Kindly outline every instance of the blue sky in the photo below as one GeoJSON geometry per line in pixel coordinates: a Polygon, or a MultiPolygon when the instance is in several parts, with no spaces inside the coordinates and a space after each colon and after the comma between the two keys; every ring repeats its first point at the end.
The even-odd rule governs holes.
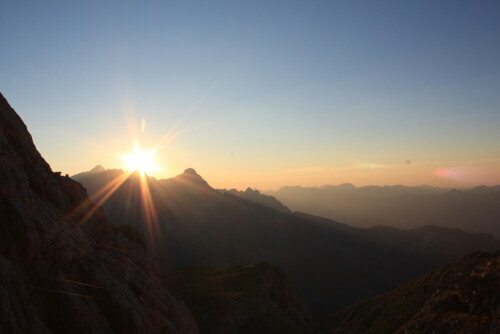
{"type": "Polygon", "coordinates": [[[395,166],[408,160],[447,167],[460,167],[474,161],[484,165],[500,156],[500,3],[491,1],[82,1],[4,1],[0,2],[0,89],[27,124],[40,150],[54,169],[72,174],[100,163],[108,167],[120,167],[120,162],[109,152],[130,150],[131,144],[125,116],[146,120],[147,128],[140,141],[147,147],[182,118],[180,136],[158,155],[165,168],[161,178],[176,174],[188,167],[194,167],[216,186],[270,188],[288,184],[324,184],[345,181],[376,184],[381,182],[446,184],[434,175],[399,174],[401,179],[385,179],[373,171],[369,176],[349,173],[350,181],[340,178],[336,168],[356,168],[364,164],[395,166]],[[289,170],[331,170],[320,175],[295,175],[285,178],[289,170]]]}

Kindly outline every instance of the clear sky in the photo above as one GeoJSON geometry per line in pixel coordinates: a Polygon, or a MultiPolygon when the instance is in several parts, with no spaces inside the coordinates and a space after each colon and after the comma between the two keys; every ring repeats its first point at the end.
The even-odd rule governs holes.
{"type": "Polygon", "coordinates": [[[132,150],[131,122],[142,148],[147,149],[170,131],[169,140],[155,156],[162,168],[155,176],[170,177],[192,166],[214,187],[271,189],[284,185],[317,185],[350,182],[356,184],[428,184],[446,186],[500,184],[500,3],[495,1],[104,1],[17,1],[0,0],[0,90],[25,121],[40,151],[55,170],[73,174],[101,164],[108,168],[124,166],[115,152],[127,153],[132,150]]]}

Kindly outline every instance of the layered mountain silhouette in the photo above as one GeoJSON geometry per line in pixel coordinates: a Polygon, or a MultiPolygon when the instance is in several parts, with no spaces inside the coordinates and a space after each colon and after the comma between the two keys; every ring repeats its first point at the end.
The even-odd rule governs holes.
{"type": "MultiPolygon", "coordinates": [[[[460,230],[431,226],[408,231],[389,228],[358,229],[328,219],[297,213],[291,213],[282,205],[275,209],[277,201],[266,196],[258,200],[254,197],[264,196],[251,191],[217,191],[192,169],[187,169],[184,173],[173,178],[160,180],[148,177],[141,181],[140,174],[133,174],[110,195],[103,205],[111,221],[119,225],[133,225],[147,236],[149,250],[163,269],[197,265],[220,267],[267,261],[283,269],[290,280],[290,286],[309,304],[315,316],[321,316],[357,300],[378,294],[472,251],[481,250],[491,251],[500,248],[500,243],[490,235],[466,233],[460,230]],[[157,222],[154,227],[146,220],[147,214],[143,205],[141,183],[146,182],[156,211],[157,222]]],[[[82,173],[73,177],[83,184],[98,202],[100,190],[125,175],[121,169],[82,173]]]]}
{"type": "MultiPolygon", "coordinates": [[[[0,94],[0,333],[198,333],[198,322],[203,333],[309,333],[317,331],[312,316],[302,298],[310,304],[316,316],[339,310],[325,321],[322,328],[325,333],[499,333],[499,253],[473,253],[449,265],[382,294],[378,294],[471,251],[500,249],[500,243],[490,235],[428,225],[407,231],[384,225],[367,229],[354,228],[329,219],[302,213],[293,213],[276,199],[253,190],[215,190],[192,168],[171,179],[158,180],[135,173],[128,175],[120,170],[108,170],[101,166],[74,176],[84,184],[91,196],[81,184],[52,170],[38,152],[25,125],[0,94]],[[353,301],[371,297],[349,306],[353,301]],[[145,184],[150,191],[145,198],[145,184]],[[104,200],[102,207],[94,202],[104,200]]],[[[493,195],[490,188],[480,187],[470,191],[476,195],[493,195]]]]}
{"type": "Polygon", "coordinates": [[[168,333],[197,333],[197,324],[188,309],[174,298],[163,285],[158,271],[139,244],[128,237],[130,231],[113,226],[106,220],[104,212],[89,201],[85,190],[79,183],[52,171],[36,149],[25,125],[4,98],[0,94],[0,333],[168,333]]]}
{"type": "Polygon", "coordinates": [[[406,333],[410,334],[425,333],[487,334],[500,332],[500,252],[495,254],[478,252],[466,256],[440,269],[420,277],[402,286],[376,297],[364,300],[341,310],[329,318],[325,323],[323,333],[364,334],[381,334],[406,333]]]}
{"type": "Polygon", "coordinates": [[[408,187],[404,186],[376,186],[356,187],[351,184],[343,184],[336,186],[310,187],[283,187],[276,191],[268,191],[264,194],[274,196],[292,210],[325,217],[359,227],[370,227],[378,225],[389,225],[400,228],[415,228],[424,225],[436,225],[462,229],[469,232],[481,232],[490,233],[500,237],[500,190],[500,186],[480,186],[475,188],[458,190],[425,186],[408,187]]]}

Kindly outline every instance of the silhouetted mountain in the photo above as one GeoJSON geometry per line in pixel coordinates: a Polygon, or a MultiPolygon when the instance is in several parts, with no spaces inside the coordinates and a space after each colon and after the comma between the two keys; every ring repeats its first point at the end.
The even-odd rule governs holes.
{"type": "Polygon", "coordinates": [[[410,230],[403,230],[388,226],[376,226],[371,228],[365,229],[352,228],[346,225],[340,225],[336,222],[325,218],[316,217],[302,213],[296,213],[295,215],[313,220],[322,225],[332,227],[336,229],[342,228],[352,234],[357,236],[362,239],[375,243],[385,248],[387,252],[408,253],[417,258],[422,259],[436,267],[447,264],[451,259],[455,259],[464,255],[481,249],[494,250],[499,248],[500,242],[490,234],[482,233],[469,233],[462,230],[430,225],[410,230]]]}
{"type": "Polygon", "coordinates": [[[78,178],[84,177],[87,175],[98,174],[103,172],[107,170],[103,167],[104,166],[98,165],[91,169],[90,171],[77,174],[71,177],[75,180],[78,180],[78,178]]]}
{"type": "Polygon", "coordinates": [[[496,185],[498,186],[478,186],[467,191],[470,193],[479,194],[489,194],[496,193],[500,192],[500,185],[496,185]]]}
{"type": "Polygon", "coordinates": [[[219,190],[219,192],[223,193],[228,193],[233,195],[238,196],[251,201],[262,204],[269,207],[281,212],[286,213],[291,213],[291,211],[274,197],[263,194],[261,194],[258,190],[254,190],[248,187],[245,191],[240,191],[233,189],[228,190],[224,189],[219,190]]]}
{"type": "Polygon", "coordinates": [[[469,232],[480,232],[491,233],[500,238],[500,186],[488,187],[484,186],[463,190],[439,188],[426,186],[409,187],[403,186],[370,186],[357,188],[351,185],[308,187],[283,187],[276,191],[264,192],[268,195],[273,196],[294,211],[306,212],[311,214],[325,217],[359,227],[369,227],[379,225],[389,225],[400,228],[414,228],[426,225],[436,225],[462,229],[469,232]]]}
{"type": "Polygon", "coordinates": [[[133,236],[134,231],[115,227],[106,221],[104,212],[88,200],[85,189],[77,182],[53,172],[35,148],[31,137],[22,121],[0,94],[0,333],[165,333],[197,333],[197,323],[184,305],[171,296],[162,283],[158,273],[140,245],[126,236],[133,236]]]}
{"type": "Polygon", "coordinates": [[[265,333],[279,333],[294,334],[311,333],[313,329],[313,323],[311,315],[305,303],[291,293],[284,273],[278,268],[266,262],[262,262],[254,265],[229,267],[217,269],[202,266],[183,268],[167,274],[169,290],[179,299],[186,302],[187,306],[192,310],[200,326],[200,332],[209,334],[238,333],[242,334],[265,333]]]}
{"type": "MultiPolygon", "coordinates": [[[[314,314],[321,315],[365,297],[387,290],[468,252],[476,250],[492,250],[500,247],[499,242],[490,236],[454,232],[449,229],[428,228],[427,233],[390,229],[385,234],[382,230],[358,229],[326,219],[302,214],[282,212],[232,193],[216,191],[191,168],[182,174],[171,179],[159,180],[149,177],[142,180],[136,174],[125,180],[103,204],[111,220],[117,224],[132,224],[148,236],[148,247],[164,269],[188,265],[204,265],[219,267],[267,261],[282,268],[290,280],[291,286],[310,306],[314,314]],[[141,189],[141,184],[150,190],[150,198],[156,211],[157,224],[149,224],[145,218],[150,214],[140,201],[145,197],[141,189]],[[427,246],[436,253],[426,251],[427,246]]],[[[88,175],[79,179],[93,195],[100,194],[99,190],[124,176],[123,171],[115,170],[88,175]]]]}
{"type": "Polygon", "coordinates": [[[409,334],[426,333],[487,334],[500,333],[500,252],[495,254],[483,253],[475,253],[468,255],[441,269],[422,276],[402,286],[378,296],[364,300],[341,310],[328,319],[324,326],[324,333],[361,334],[382,334],[405,333],[409,334]]]}

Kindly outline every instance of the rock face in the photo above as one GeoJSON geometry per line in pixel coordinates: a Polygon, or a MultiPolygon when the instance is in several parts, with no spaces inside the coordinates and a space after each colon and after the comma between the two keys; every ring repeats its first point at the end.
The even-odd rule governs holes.
{"type": "Polygon", "coordinates": [[[358,303],[343,309],[332,316],[325,327],[325,333],[340,334],[382,334],[386,333],[409,334],[425,333],[488,334],[500,333],[500,251],[495,254],[477,252],[464,257],[440,270],[424,275],[409,283],[376,297],[364,300],[358,303]]]}
{"type": "Polygon", "coordinates": [[[221,334],[286,333],[311,333],[313,329],[311,315],[306,305],[291,292],[285,275],[280,269],[266,262],[261,262],[254,265],[229,267],[218,269],[202,266],[190,267],[179,270],[177,275],[170,275],[169,288],[176,297],[185,301],[194,314],[200,325],[201,333],[221,334]]]}
{"type": "Polygon", "coordinates": [[[197,333],[197,325],[189,310],[174,298],[162,284],[157,271],[140,245],[128,238],[126,233],[107,222],[103,211],[88,201],[86,191],[79,183],[52,171],[36,149],[26,127],[4,98],[0,94],[0,333],[197,333]]]}

